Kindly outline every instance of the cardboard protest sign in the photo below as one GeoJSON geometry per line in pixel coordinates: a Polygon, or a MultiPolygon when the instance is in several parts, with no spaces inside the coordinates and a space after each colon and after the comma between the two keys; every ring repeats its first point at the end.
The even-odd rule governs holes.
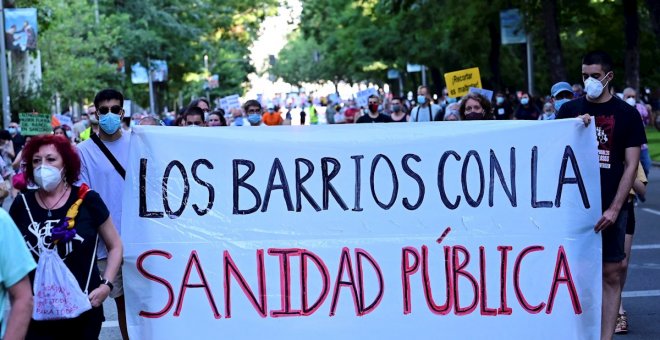
{"type": "Polygon", "coordinates": [[[358,92],[356,96],[356,103],[358,107],[362,107],[367,108],[368,106],[368,98],[372,95],[378,95],[378,93],[376,89],[372,88],[367,88],[369,89],[363,90],[358,92]]]}
{"type": "Polygon", "coordinates": [[[360,338],[438,338],[438,334],[451,339],[505,338],[596,339],[600,336],[601,294],[601,238],[592,230],[601,213],[599,173],[594,126],[586,128],[576,119],[544,122],[464,122],[412,125],[387,124],[231,129],[218,133],[211,129],[169,129],[145,126],[134,127],[131,143],[123,208],[124,276],[129,332],[134,339],[209,339],[214,337],[288,339],[292,336],[315,339],[360,338]],[[190,148],[190,139],[204,147],[190,148]]]}
{"type": "Polygon", "coordinates": [[[476,93],[480,94],[486,98],[487,100],[492,101],[494,92],[490,90],[483,89],[479,88],[471,87],[470,86],[469,93],[476,93]]]}
{"type": "Polygon", "coordinates": [[[241,108],[240,99],[238,94],[234,94],[234,95],[227,96],[220,99],[220,107],[226,112],[227,112],[232,109],[237,108],[241,108]]]}
{"type": "Polygon", "coordinates": [[[51,115],[46,113],[19,113],[19,118],[21,126],[21,130],[23,135],[30,136],[44,134],[48,134],[52,132],[51,121],[51,115]]]}
{"type": "Polygon", "coordinates": [[[469,69],[446,73],[444,76],[449,97],[457,98],[466,95],[471,87],[480,88],[482,87],[479,70],[478,68],[471,68],[469,69]]]}

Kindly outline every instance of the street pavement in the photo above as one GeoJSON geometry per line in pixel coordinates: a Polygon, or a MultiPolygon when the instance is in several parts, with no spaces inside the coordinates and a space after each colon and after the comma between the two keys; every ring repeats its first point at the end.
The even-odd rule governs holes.
{"type": "Polygon", "coordinates": [[[630,332],[626,335],[621,335],[615,338],[620,339],[640,340],[645,339],[660,339],[660,206],[660,167],[653,167],[649,175],[649,184],[647,188],[646,202],[637,204],[636,213],[637,222],[627,282],[624,288],[623,303],[628,315],[630,332]]]}

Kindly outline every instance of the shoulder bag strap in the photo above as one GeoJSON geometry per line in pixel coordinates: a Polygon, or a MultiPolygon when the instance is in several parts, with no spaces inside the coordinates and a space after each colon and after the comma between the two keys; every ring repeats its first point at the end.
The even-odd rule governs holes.
{"type": "Polygon", "coordinates": [[[32,224],[33,224],[34,226],[35,222],[31,213],[31,211],[28,205],[27,201],[25,197],[25,194],[21,194],[22,199],[24,203],[25,207],[27,211],[32,224]]]}
{"type": "Polygon", "coordinates": [[[90,137],[116,169],[116,170],[123,179],[125,179],[126,174],[125,170],[117,160],[114,156],[100,139],[97,134],[91,132],[90,137]]]}
{"type": "Polygon", "coordinates": [[[429,122],[433,122],[432,106],[434,104],[429,104],[429,122]]]}
{"type": "Polygon", "coordinates": [[[93,267],[96,260],[96,256],[99,238],[98,232],[97,230],[97,234],[95,242],[94,250],[91,262],[87,280],[84,292],[87,296],[89,294],[88,290],[92,272],[93,271],[93,267]]]}

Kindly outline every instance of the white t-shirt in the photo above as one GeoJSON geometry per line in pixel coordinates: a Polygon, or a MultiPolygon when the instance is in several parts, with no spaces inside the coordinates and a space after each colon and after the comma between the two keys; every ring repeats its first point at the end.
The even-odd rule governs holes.
{"type": "MultiPolygon", "coordinates": [[[[78,145],[79,154],[81,159],[81,182],[87,184],[92,190],[97,191],[108,208],[113,222],[120,235],[121,231],[122,200],[124,185],[124,180],[93,140],[89,139],[78,145]]],[[[103,142],[125,170],[127,169],[130,138],[130,133],[123,132],[121,137],[117,140],[112,142],[103,142]]],[[[107,257],[107,251],[104,243],[100,240],[97,252],[99,260],[107,257]]]]}
{"type": "Polygon", "coordinates": [[[428,122],[433,120],[437,113],[441,110],[441,106],[434,104],[430,104],[432,105],[424,107],[420,106],[417,106],[412,109],[410,113],[411,115],[410,122],[428,122]]]}

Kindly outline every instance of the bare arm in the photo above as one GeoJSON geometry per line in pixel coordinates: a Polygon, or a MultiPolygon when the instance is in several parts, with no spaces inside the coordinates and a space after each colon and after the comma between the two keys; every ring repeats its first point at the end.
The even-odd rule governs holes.
{"type": "Polygon", "coordinates": [[[22,149],[18,154],[13,163],[12,164],[12,165],[15,170],[18,170],[20,166],[22,155],[22,149]]]}
{"type": "Polygon", "coordinates": [[[625,149],[625,166],[623,175],[619,183],[617,191],[613,201],[595,226],[595,231],[598,232],[606,228],[611,225],[616,221],[622,206],[625,202],[636,178],[637,168],[639,163],[640,147],[630,147],[625,149]]]}
{"type": "MultiPolygon", "coordinates": [[[[109,218],[100,226],[98,231],[108,250],[107,266],[104,274],[104,278],[112,282],[115,278],[121,264],[123,255],[123,248],[120,237],[112,221],[111,217],[107,217],[109,218]]],[[[99,307],[111,292],[108,286],[103,284],[92,291],[89,295],[90,301],[93,307],[99,307]]]]}
{"type": "Polygon", "coordinates": [[[33,308],[33,297],[32,290],[28,276],[26,275],[17,283],[9,288],[8,290],[11,302],[11,309],[4,339],[7,340],[24,339],[31,319],[33,308]]]}

